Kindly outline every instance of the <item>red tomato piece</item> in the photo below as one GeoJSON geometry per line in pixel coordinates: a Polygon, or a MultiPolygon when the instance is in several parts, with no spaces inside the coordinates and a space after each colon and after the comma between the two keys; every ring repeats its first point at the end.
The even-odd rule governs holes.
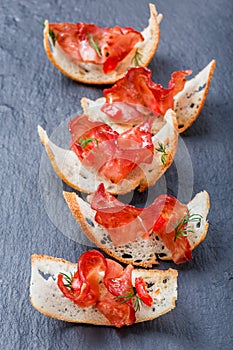
{"type": "Polygon", "coordinates": [[[147,291],[147,285],[145,281],[144,281],[142,277],[139,277],[135,278],[135,285],[136,291],[138,295],[138,296],[147,306],[151,306],[153,301],[152,297],[151,297],[147,291]]]}
{"type": "Polygon", "coordinates": [[[135,31],[133,28],[121,28],[118,26],[111,28],[102,28],[93,24],[87,24],[80,22],[76,24],[66,23],[55,24],[51,23],[48,28],[53,31],[56,41],[66,54],[70,56],[75,61],[89,63],[102,64],[104,73],[108,73],[114,70],[118,64],[120,62],[132,51],[137,43],[143,41],[144,39],[140,32],[135,31]]]}

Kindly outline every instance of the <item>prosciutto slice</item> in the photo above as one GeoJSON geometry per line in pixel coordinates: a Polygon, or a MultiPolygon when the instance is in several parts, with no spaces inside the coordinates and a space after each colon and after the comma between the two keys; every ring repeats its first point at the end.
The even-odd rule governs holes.
{"type": "MultiPolygon", "coordinates": [[[[124,270],[121,265],[114,261],[106,258],[99,252],[95,250],[91,250],[83,254],[82,254],[78,261],[78,268],[74,275],[70,280],[70,284],[68,286],[64,281],[64,274],[58,274],[58,286],[64,296],[72,300],[74,303],[83,308],[93,306],[107,318],[111,324],[117,327],[121,327],[125,325],[130,325],[134,323],[136,319],[134,306],[132,301],[136,296],[132,283],[132,277],[133,265],[128,265],[124,270]]],[[[142,278],[137,278],[137,288],[142,301],[146,303],[150,306],[150,296],[147,291],[146,284],[142,278]]]]}
{"type": "Polygon", "coordinates": [[[87,24],[80,22],[76,24],[66,22],[58,24],[54,23],[49,24],[49,28],[53,33],[53,37],[66,54],[72,59],[77,62],[91,63],[103,65],[103,70],[105,74],[113,71],[116,67],[134,48],[136,44],[143,41],[144,39],[141,33],[129,27],[122,27],[116,26],[112,28],[102,28],[93,24],[87,24]]]}
{"type": "Polygon", "coordinates": [[[114,245],[117,246],[124,245],[135,240],[139,237],[146,239],[153,233],[159,236],[167,248],[171,251],[173,261],[177,264],[179,264],[192,259],[192,253],[190,245],[185,233],[187,224],[183,219],[189,215],[187,206],[181,203],[174,197],[164,194],[157,197],[151,205],[145,208],[137,208],[131,205],[124,204],[106,191],[103,184],[100,184],[96,192],[92,195],[91,204],[91,208],[96,211],[95,217],[95,221],[105,228],[109,234],[114,245]],[[182,234],[177,235],[177,226],[179,230],[182,234]]]}
{"type": "Polygon", "coordinates": [[[94,168],[99,173],[114,183],[118,183],[122,180],[127,177],[130,172],[138,165],[142,163],[151,163],[153,159],[154,147],[152,140],[151,127],[151,120],[147,120],[136,126],[129,129],[121,134],[111,129],[111,127],[104,123],[90,121],[86,115],[79,115],[69,122],[69,129],[71,136],[70,148],[74,151],[84,166],[94,168]]]}
{"type": "Polygon", "coordinates": [[[112,87],[104,90],[104,96],[106,99],[106,103],[102,106],[102,111],[107,114],[109,118],[119,123],[130,123],[140,121],[148,114],[148,110],[153,112],[154,116],[164,115],[169,108],[174,109],[174,96],[179,92],[183,90],[186,80],[186,76],[190,75],[193,72],[191,70],[179,71],[172,73],[170,80],[168,84],[168,88],[164,88],[162,85],[154,83],[152,80],[152,72],[148,68],[142,67],[137,67],[135,68],[131,68],[122,79],[118,80],[112,87]]]}

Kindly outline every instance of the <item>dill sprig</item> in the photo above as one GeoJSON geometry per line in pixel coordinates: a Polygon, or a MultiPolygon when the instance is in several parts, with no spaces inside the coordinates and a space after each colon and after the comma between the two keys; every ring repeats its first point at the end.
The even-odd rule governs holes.
{"type": "Polygon", "coordinates": [[[88,138],[84,139],[83,137],[80,137],[78,143],[83,149],[90,143],[92,142],[96,142],[97,147],[98,146],[98,142],[99,142],[96,138],[92,139],[93,138],[88,138]]]}
{"type": "Polygon", "coordinates": [[[166,156],[168,156],[168,154],[166,150],[166,146],[164,145],[160,142],[158,142],[159,147],[154,149],[158,150],[157,151],[162,153],[161,157],[161,161],[164,167],[166,167],[166,156]]]}
{"type": "Polygon", "coordinates": [[[140,66],[140,61],[142,57],[142,55],[139,51],[138,49],[137,49],[133,58],[134,64],[136,66],[140,66]]]}
{"type": "Polygon", "coordinates": [[[90,44],[95,51],[96,51],[98,56],[100,57],[102,56],[101,53],[100,49],[98,45],[98,42],[94,40],[92,35],[91,34],[87,32],[88,39],[90,43],[90,44]]]}
{"type": "Polygon", "coordinates": [[[193,230],[189,229],[188,228],[188,223],[192,222],[196,222],[198,221],[203,217],[199,214],[191,214],[190,216],[190,211],[188,210],[184,216],[177,224],[174,228],[175,232],[174,242],[177,239],[182,239],[182,237],[187,237],[188,233],[193,233],[193,230]]]}
{"type": "Polygon", "coordinates": [[[67,287],[69,287],[67,288],[73,289],[72,287],[72,283],[74,275],[70,272],[70,276],[64,273],[60,272],[60,275],[61,273],[64,277],[66,284],[63,285],[67,287]]]}
{"type": "Polygon", "coordinates": [[[50,29],[49,30],[49,34],[53,44],[54,47],[56,42],[56,37],[54,31],[50,29]]]}
{"type": "Polygon", "coordinates": [[[121,304],[128,302],[130,300],[132,300],[132,303],[135,310],[135,312],[140,311],[141,305],[140,298],[137,296],[136,291],[134,287],[132,287],[132,291],[131,289],[128,293],[124,294],[126,295],[116,296],[116,298],[120,303],[121,304]]]}
{"type": "MultiPolygon", "coordinates": [[[[54,47],[56,42],[56,37],[54,31],[51,29],[49,29],[49,34],[53,44],[54,47]]],[[[36,21],[44,28],[45,28],[45,24],[43,22],[39,21],[36,21]]]]}

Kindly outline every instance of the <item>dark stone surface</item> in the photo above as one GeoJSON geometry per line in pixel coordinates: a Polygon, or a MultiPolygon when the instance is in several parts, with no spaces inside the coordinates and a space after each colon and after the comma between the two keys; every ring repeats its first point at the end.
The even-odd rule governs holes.
{"type": "MultiPolygon", "coordinates": [[[[233,349],[232,328],[232,286],[233,282],[232,259],[232,198],[233,194],[232,177],[232,142],[233,134],[232,103],[232,53],[233,27],[232,23],[233,5],[232,0],[176,1],[171,0],[157,1],[157,8],[165,15],[161,27],[161,40],[158,51],[150,65],[155,82],[167,83],[171,71],[192,68],[195,74],[213,58],[217,59],[217,67],[208,97],[199,119],[182,137],[191,156],[194,177],[193,194],[205,188],[211,195],[210,227],[206,240],[195,250],[193,261],[179,267],[179,297],[176,309],[154,321],[118,330],[109,328],[70,324],[48,318],[34,310],[29,301],[30,255],[35,252],[61,257],[73,261],[88,248],[69,239],[58,230],[49,219],[39,190],[39,168],[42,150],[37,134],[37,125],[41,124],[50,134],[58,124],[80,109],[80,97],[87,96],[94,99],[102,95],[101,87],[91,87],[76,83],[61,75],[46,58],[42,42],[42,29],[36,20],[94,22],[100,25],[111,26],[115,24],[133,26],[139,30],[147,24],[148,2],[144,0],[113,1],[73,0],[68,1],[2,0],[0,7],[0,59],[0,94],[1,200],[1,319],[0,349],[113,349],[172,349],[233,349]]],[[[173,263],[161,263],[160,268],[174,267],[173,263]]]]}

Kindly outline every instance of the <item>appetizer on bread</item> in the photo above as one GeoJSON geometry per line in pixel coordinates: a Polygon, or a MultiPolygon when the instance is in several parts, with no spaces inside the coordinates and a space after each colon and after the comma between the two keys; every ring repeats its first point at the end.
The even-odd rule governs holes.
{"type": "Polygon", "coordinates": [[[32,255],[31,260],[32,264],[31,271],[30,296],[32,305],[39,311],[47,316],[69,322],[84,323],[97,325],[114,326],[119,327],[132,325],[137,322],[141,322],[154,319],[166,313],[176,307],[175,302],[177,298],[177,281],[178,271],[171,269],[164,271],[154,270],[134,269],[132,265],[128,265],[125,269],[118,263],[110,259],[105,258],[101,253],[95,250],[90,250],[80,256],[78,261],[78,265],[64,260],[43,255],[32,255]]]}
{"type": "Polygon", "coordinates": [[[86,201],[73,192],[63,192],[64,197],[74,217],[87,237],[97,246],[111,256],[124,263],[146,267],[150,267],[154,264],[158,263],[157,258],[164,260],[172,260],[177,264],[183,263],[192,259],[192,250],[198,246],[204,239],[207,233],[208,227],[207,216],[209,209],[209,196],[206,191],[200,192],[186,206],[172,196],[164,195],[157,197],[151,205],[145,208],[137,208],[131,205],[127,205],[121,202],[105,190],[104,185],[100,184],[96,192],[88,197],[86,201]]]}
{"type": "Polygon", "coordinates": [[[162,15],[158,14],[154,5],[150,3],[150,18],[147,26],[141,33],[129,27],[121,28],[118,26],[111,28],[102,28],[92,24],[76,23],[64,23],[56,24],[45,21],[44,36],[44,45],[47,56],[57,69],[70,78],[80,82],[92,84],[109,84],[113,83],[123,76],[129,67],[138,66],[147,66],[156,52],[158,46],[160,35],[160,29],[159,24],[162,19],[162,15]]]}
{"type": "Polygon", "coordinates": [[[69,127],[71,134],[71,150],[62,149],[53,143],[48,137],[45,131],[39,126],[38,131],[42,144],[44,144],[46,151],[55,170],[62,180],[75,189],[85,193],[90,193],[94,192],[99,184],[103,182],[108,191],[115,194],[123,194],[129,192],[139,186],[140,191],[145,190],[148,186],[152,186],[166,170],[171,165],[177,149],[178,136],[175,112],[169,109],[166,113],[164,117],[153,118],[148,114],[142,123],[135,126],[118,127],[117,130],[113,129],[100,118],[97,112],[95,120],[85,114],[76,117],[69,123],[69,127]]]}
{"type": "Polygon", "coordinates": [[[192,125],[199,115],[204,104],[209,90],[210,84],[216,64],[214,59],[209,64],[192,79],[186,81],[186,77],[192,73],[192,70],[178,71],[172,73],[167,89],[163,87],[159,84],[155,84],[152,80],[152,72],[148,69],[144,67],[133,68],[129,69],[125,76],[115,83],[113,87],[103,90],[103,97],[93,101],[87,98],[82,98],[81,103],[85,114],[92,116],[92,111],[98,109],[99,118],[101,117],[107,123],[114,125],[114,129],[119,125],[133,125],[136,123],[141,122],[141,118],[143,114],[139,115],[140,108],[146,108],[152,111],[154,115],[164,115],[169,108],[173,109],[176,113],[178,128],[180,134],[192,125]]]}

